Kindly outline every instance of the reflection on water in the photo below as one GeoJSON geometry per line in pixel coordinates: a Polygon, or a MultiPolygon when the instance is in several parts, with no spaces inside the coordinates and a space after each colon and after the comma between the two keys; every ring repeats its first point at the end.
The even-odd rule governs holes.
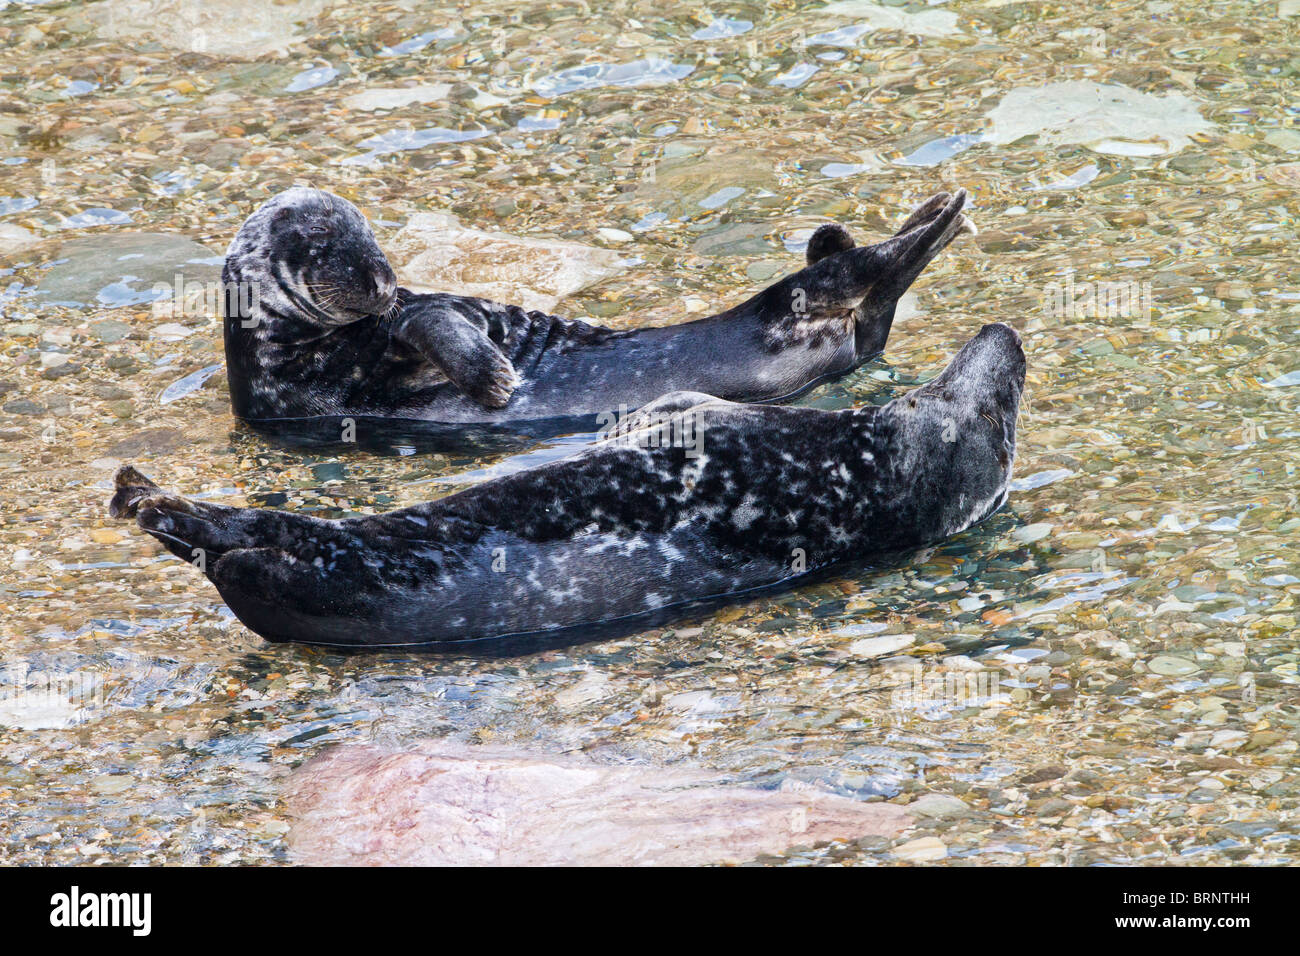
{"type": "MultiPolygon", "coordinates": [[[[458,12],[239,1],[191,15],[171,0],[110,0],[99,5],[10,5],[0,75],[0,603],[4,616],[0,694],[0,861],[253,862],[286,860],[279,778],[330,742],[448,736],[652,761],[699,763],[765,786],[792,778],[855,797],[909,803],[919,823],[898,842],[937,835],[950,862],[1294,862],[1297,858],[1297,497],[1300,279],[1295,263],[1300,134],[1293,127],[1299,19],[1266,2],[1193,7],[1156,0],[1067,6],[961,0],[942,5],[737,3],[706,17],[687,4],[475,5],[458,12]],[[217,325],[208,314],[160,310],[147,295],[157,281],[205,279],[243,217],[269,194],[301,179],[352,197],[376,223],[383,244],[416,213],[451,212],[470,228],[615,248],[630,268],[559,303],[555,311],[623,326],[676,321],[730,305],[794,266],[809,229],[832,217],[876,238],[937,187],[970,188],[981,235],[956,242],[916,285],[916,309],[899,318],[885,359],[799,399],[821,408],[882,401],[931,376],[984,321],[1009,320],[1023,332],[1030,363],[1014,495],[1008,510],[971,532],[892,567],[858,570],[612,639],[512,658],[353,655],[265,644],[235,623],[204,579],[105,513],[112,469],[129,460],[177,491],[340,517],[399,507],[569,451],[590,428],[446,447],[363,427],[355,444],[315,445],[258,435],[230,418],[217,325]]],[[[797,853],[801,859],[891,862],[894,843],[866,841],[797,853]]]]}

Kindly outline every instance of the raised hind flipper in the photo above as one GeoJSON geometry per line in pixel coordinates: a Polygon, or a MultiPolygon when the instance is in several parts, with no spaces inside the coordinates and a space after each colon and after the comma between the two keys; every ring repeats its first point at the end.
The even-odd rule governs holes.
{"type": "Polygon", "coordinates": [[[892,238],[867,246],[856,246],[845,228],[837,224],[822,225],[810,238],[807,250],[808,266],[765,290],[754,301],[764,323],[765,340],[773,349],[818,336],[822,324],[836,325],[852,316],[855,360],[861,362],[883,351],[898,300],[930,261],[970,224],[962,212],[966,202],[966,191],[960,190],[954,195],[939,193],[915,209],[892,238]]]}
{"type": "MultiPolygon", "coordinates": [[[[856,244],[846,227],[838,223],[827,223],[818,227],[810,238],[805,252],[807,264],[812,266],[831,255],[854,248],[856,244]]],[[[952,197],[945,191],[931,197],[916,207],[894,234],[895,237],[904,235],[919,226],[930,222],[945,208],[952,197]]],[[[970,229],[974,229],[973,224],[965,220],[970,229]]]]}

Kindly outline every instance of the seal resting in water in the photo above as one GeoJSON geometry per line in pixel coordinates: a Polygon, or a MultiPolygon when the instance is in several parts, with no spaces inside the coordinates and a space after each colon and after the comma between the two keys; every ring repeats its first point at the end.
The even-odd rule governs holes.
{"type": "Polygon", "coordinates": [[[980,522],[1003,505],[1008,494],[1025,363],[1018,333],[1003,323],[984,326],[937,378],[885,405],[838,411],[732,403],[697,393],[673,393],[649,405],[621,433],[563,459],[488,481],[432,502],[380,515],[331,520],[275,510],[221,506],[167,494],[128,465],[118,472],[112,515],[132,518],[173,553],[200,566],[240,621],[268,640],[361,646],[431,644],[556,631],[655,614],[684,604],[786,582],[846,560],[892,555],[937,541],[980,522]]]}
{"type": "Polygon", "coordinates": [[[857,248],[845,228],[831,223],[818,229],[808,242],[807,266],[724,313],[679,325],[619,331],[472,297],[415,293],[400,287],[366,220],[353,204],[328,193],[297,186],[270,199],[247,219],[229,247],[222,276],[227,292],[223,335],[234,414],[249,421],[345,416],[393,418],[456,423],[506,423],[594,415],[640,406],[674,390],[692,390],[736,401],[767,401],[790,397],[829,377],[844,373],[882,353],[899,299],[923,269],[970,222],[961,214],[967,194],[937,194],[913,211],[894,238],[857,248]]]}
{"type": "Polygon", "coordinates": [[[373,745],[334,746],[292,773],[285,792],[293,824],[287,839],[295,863],[311,865],[643,865],[674,866],[742,862],[802,845],[874,835],[894,837],[912,822],[904,807],[879,802],[867,803],[812,790],[786,791],[721,784],[716,774],[684,766],[603,765],[580,755],[557,757],[498,747],[473,746],[437,739],[399,750],[373,745]]]}

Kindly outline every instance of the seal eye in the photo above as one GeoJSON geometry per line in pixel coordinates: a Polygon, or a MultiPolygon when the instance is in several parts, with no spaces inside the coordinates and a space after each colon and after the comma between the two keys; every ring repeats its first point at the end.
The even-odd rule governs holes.
{"type": "Polygon", "coordinates": [[[309,234],[315,236],[321,237],[330,235],[331,231],[329,227],[323,224],[314,224],[309,229],[309,234]]]}

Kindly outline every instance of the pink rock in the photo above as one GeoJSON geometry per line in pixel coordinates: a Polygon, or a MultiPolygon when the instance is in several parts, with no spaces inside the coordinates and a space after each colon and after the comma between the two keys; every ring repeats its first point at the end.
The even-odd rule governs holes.
{"type": "Polygon", "coordinates": [[[741,862],[796,846],[875,835],[894,836],[912,822],[902,808],[891,804],[861,802],[814,791],[773,791],[719,784],[715,775],[696,770],[638,765],[607,766],[579,757],[554,757],[432,740],[413,749],[398,751],[370,745],[340,746],[302,766],[290,779],[287,796],[294,822],[288,838],[296,862],[317,865],[680,865],[741,862]]]}

